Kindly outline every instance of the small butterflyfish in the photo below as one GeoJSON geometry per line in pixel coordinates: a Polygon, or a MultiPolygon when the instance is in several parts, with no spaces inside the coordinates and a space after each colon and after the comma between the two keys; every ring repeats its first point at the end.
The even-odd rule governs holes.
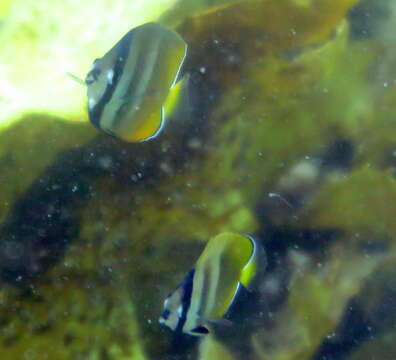
{"type": "Polygon", "coordinates": [[[131,30],[102,57],[94,61],[91,71],[87,74],[85,82],[87,86],[88,110],[90,121],[99,129],[114,136],[129,142],[138,142],[153,138],[159,134],[164,124],[166,105],[170,100],[176,97],[170,93],[180,91],[182,68],[187,52],[187,44],[177,32],[156,23],[147,23],[131,30]]]}
{"type": "Polygon", "coordinates": [[[210,324],[225,324],[230,322],[223,318],[242,288],[248,288],[257,271],[258,256],[257,245],[252,237],[226,232],[220,234],[209,240],[193,269],[189,271],[187,275],[174,292],[168,295],[164,302],[164,308],[158,322],[177,332],[197,336],[209,333],[210,324]]]}

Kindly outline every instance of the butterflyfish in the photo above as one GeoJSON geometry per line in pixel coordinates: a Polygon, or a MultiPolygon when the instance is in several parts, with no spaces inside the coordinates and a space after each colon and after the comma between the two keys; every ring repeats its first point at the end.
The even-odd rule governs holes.
{"type": "Polygon", "coordinates": [[[129,142],[137,142],[147,140],[159,134],[163,126],[165,118],[165,104],[171,97],[171,91],[180,91],[179,82],[185,57],[187,53],[187,45],[180,35],[175,31],[155,23],[147,23],[131,30],[101,58],[95,60],[91,70],[86,77],[89,119],[98,129],[129,142]]]}
{"type": "Polygon", "coordinates": [[[197,261],[195,266],[186,276],[177,288],[165,299],[163,311],[159,319],[160,323],[177,332],[196,336],[200,336],[209,333],[209,324],[214,323],[226,323],[224,316],[243,286],[247,289],[257,270],[257,244],[253,238],[228,232],[220,234],[209,240],[206,246],[197,261]]]}

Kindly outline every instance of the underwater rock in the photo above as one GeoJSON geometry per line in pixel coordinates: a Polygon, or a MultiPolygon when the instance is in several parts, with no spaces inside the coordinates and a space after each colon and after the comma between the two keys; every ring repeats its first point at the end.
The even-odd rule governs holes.
{"type": "MultiPolygon", "coordinates": [[[[316,259],[311,254],[297,250],[289,250],[285,262],[282,266],[292,267],[292,276],[286,285],[288,295],[281,306],[272,313],[268,324],[258,331],[252,338],[253,345],[259,359],[310,359],[314,355],[318,346],[325,340],[334,336],[337,325],[342,317],[350,299],[362,288],[363,282],[383,259],[382,256],[366,257],[364,253],[358,254],[352,247],[348,248],[339,244],[335,244],[325,250],[325,255],[316,255],[316,259]]],[[[263,284],[263,292],[268,285],[263,284]]]]}
{"type": "Polygon", "coordinates": [[[77,236],[79,224],[77,213],[78,204],[85,201],[89,185],[86,180],[77,181],[77,174],[81,169],[75,166],[76,157],[71,149],[91,138],[93,133],[88,126],[67,123],[55,118],[37,115],[27,116],[1,134],[0,160],[4,168],[1,175],[2,191],[1,217],[4,221],[0,228],[0,279],[16,283],[22,283],[47,269],[49,265],[57,261],[70,240],[77,236]],[[69,155],[62,157],[55,155],[66,148],[69,155]],[[24,150],[14,144],[23,144],[24,150]],[[62,139],[54,141],[61,135],[62,139]]]}
{"type": "Polygon", "coordinates": [[[139,341],[139,332],[135,318],[136,312],[129,298],[127,289],[107,270],[102,272],[90,272],[64,267],[61,272],[54,272],[50,281],[39,286],[33,286],[27,291],[22,291],[3,286],[1,290],[0,318],[2,331],[0,350],[2,355],[8,359],[70,359],[105,358],[126,359],[130,358],[145,359],[144,351],[139,341]],[[111,294],[117,294],[116,298],[111,294]]]}
{"type": "Polygon", "coordinates": [[[4,129],[0,133],[0,157],[1,175],[0,174],[1,185],[0,220],[3,222],[10,211],[10,208],[15,200],[19,198],[49,165],[53,163],[59,152],[78,147],[93,138],[95,131],[87,124],[75,123],[71,123],[50,115],[40,114],[36,113],[34,114],[27,114],[19,119],[15,124],[4,129]]]}
{"type": "MultiPolygon", "coordinates": [[[[343,316],[333,335],[329,337],[323,342],[314,358],[317,359],[345,359],[366,358],[375,357],[373,351],[379,351],[378,345],[386,343],[393,334],[394,325],[396,322],[396,314],[394,307],[396,298],[395,293],[394,271],[393,267],[394,255],[386,256],[382,255],[382,260],[378,265],[375,272],[366,279],[360,291],[355,297],[350,300],[343,316]],[[366,354],[362,355],[364,350],[368,350],[366,354]]],[[[367,256],[380,258],[378,251],[376,255],[366,253],[367,256]]],[[[384,357],[391,356],[392,351],[390,346],[388,355],[384,357]]],[[[377,354],[383,354],[380,350],[377,354]]]]}
{"type": "Polygon", "coordinates": [[[329,178],[319,191],[316,196],[306,208],[304,218],[314,227],[343,229],[349,236],[351,241],[363,244],[367,242],[386,242],[393,246],[396,228],[393,218],[388,215],[396,213],[396,181],[391,175],[389,171],[377,170],[371,167],[363,167],[355,170],[347,176],[329,178]]]}

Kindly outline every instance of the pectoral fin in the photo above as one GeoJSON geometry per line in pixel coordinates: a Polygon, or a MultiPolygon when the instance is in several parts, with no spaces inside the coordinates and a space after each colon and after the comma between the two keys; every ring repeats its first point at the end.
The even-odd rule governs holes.
{"type": "Polygon", "coordinates": [[[185,105],[188,101],[188,87],[189,77],[190,76],[186,75],[172,86],[169,91],[169,93],[164,104],[164,106],[167,112],[171,116],[183,105],[185,105]]]}
{"type": "Polygon", "coordinates": [[[191,334],[192,333],[196,335],[205,335],[209,333],[209,331],[206,327],[202,326],[197,326],[197,327],[191,330],[191,334]]]}

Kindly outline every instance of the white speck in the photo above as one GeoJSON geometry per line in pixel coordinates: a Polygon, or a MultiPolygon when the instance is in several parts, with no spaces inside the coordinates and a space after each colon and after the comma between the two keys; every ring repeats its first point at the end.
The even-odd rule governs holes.
{"type": "Polygon", "coordinates": [[[182,316],[183,310],[182,306],[179,306],[177,310],[177,314],[180,319],[182,316]]]}
{"type": "Polygon", "coordinates": [[[170,164],[166,162],[162,162],[160,165],[160,167],[161,171],[162,171],[167,174],[171,174],[173,173],[173,169],[170,164]]]}
{"type": "Polygon", "coordinates": [[[196,138],[192,138],[188,143],[188,147],[192,149],[198,149],[202,148],[202,144],[203,145],[200,139],[196,138]]]}
{"type": "Polygon", "coordinates": [[[71,190],[73,191],[71,192],[76,192],[78,190],[78,186],[76,185],[74,185],[71,190]]]}
{"type": "Polygon", "coordinates": [[[133,182],[137,182],[138,180],[143,178],[143,174],[139,172],[137,173],[130,176],[132,177],[130,177],[133,182]]]}
{"type": "Polygon", "coordinates": [[[112,158],[109,156],[103,156],[98,159],[98,162],[103,169],[110,169],[113,164],[112,158]]]}
{"type": "Polygon", "coordinates": [[[200,67],[199,71],[200,71],[201,74],[205,74],[206,72],[206,68],[204,67],[200,67]]]}
{"type": "Polygon", "coordinates": [[[107,80],[109,84],[112,84],[114,75],[114,73],[113,69],[110,69],[107,73],[107,80]]]}
{"type": "Polygon", "coordinates": [[[383,85],[385,88],[388,87],[389,83],[388,82],[384,82],[383,85]]]}
{"type": "Polygon", "coordinates": [[[336,335],[336,333],[334,332],[331,333],[326,336],[327,339],[331,339],[335,337],[336,335]]]}
{"type": "MultiPolygon", "coordinates": [[[[147,319],[148,324],[152,324],[152,320],[151,319],[147,319]]],[[[160,320],[161,322],[161,319],[160,320]]]]}
{"type": "Polygon", "coordinates": [[[96,103],[95,99],[91,98],[89,98],[88,101],[88,106],[89,110],[92,110],[96,104],[96,103]]]}
{"type": "Polygon", "coordinates": [[[236,64],[238,61],[238,57],[234,55],[229,55],[227,58],[228,63],[232,64],[236,64]]]}

